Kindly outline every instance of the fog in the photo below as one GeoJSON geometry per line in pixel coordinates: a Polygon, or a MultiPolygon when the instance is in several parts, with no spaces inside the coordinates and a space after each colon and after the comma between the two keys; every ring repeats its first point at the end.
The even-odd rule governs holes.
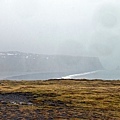
{"type": "Polygon", "coordinates": [[[120,57],[119,53],[120,47],[119,48],[120,40],[120,33],[119,35],[120,27],[120,4],[119,0],[78,0],[19,0],[0,0],[0,43],[1,41],[0,47],[0,51],[17,51],[34,53],[45,54],[60,54],[80,56],[95,56],[99,57],[101,62],[106,69],[113,69],[120,65],[120,57]]]}

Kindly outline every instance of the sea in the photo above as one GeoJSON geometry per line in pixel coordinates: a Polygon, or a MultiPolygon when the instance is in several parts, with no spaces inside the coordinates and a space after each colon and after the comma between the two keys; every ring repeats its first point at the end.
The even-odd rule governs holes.
{"type": "Polygon", "coordinates": [[[95,71],[92,71],[78,74],[74,74],[63,77],[65,79],[91,79],[89,80],[95,79],[110,80],[120,80],[120,70],[99,70],[95,71]]]}
{"type": "Polygon", "coordinates": [[[120,80],[120,70],[95,70],[97,71],[92,71],[79,73],[75,74],[65,73],[60,72],[62,73],[55,72],[57,73],[38,73],[40,72],[34,73],[14,73],[14,74],[12,73],[10,74],[11,73],[7,74],[9,73],[5,74],[6,73],[2,74],[2,76],[0,78],[2,80],[41,80],[56,79],[91,79],[89,80],[94,79],[110,80],[120,80]]]}

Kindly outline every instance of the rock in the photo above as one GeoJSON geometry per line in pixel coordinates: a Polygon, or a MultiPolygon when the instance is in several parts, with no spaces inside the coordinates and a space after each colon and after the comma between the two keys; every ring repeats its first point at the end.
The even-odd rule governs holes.
{"type": "Polygon", "coordinates": [[[17,103],[13,101],[9,103],[16,105],[17,103]]]}
{"type": "Polygon", "coordinates": [[[27,103],[23,102],[19,102],[20,105],[27,105],[27,103]]]}
{"type": "Polygon", "coordinates": [[[27,105],[33,105],[33,103],[29,102],[28,101],[27,105]]]}
{"type": "Polygon", "coordinates": [[[7,104],[7,102],[5,101],[1,101],[2,104],[7,104]]]}

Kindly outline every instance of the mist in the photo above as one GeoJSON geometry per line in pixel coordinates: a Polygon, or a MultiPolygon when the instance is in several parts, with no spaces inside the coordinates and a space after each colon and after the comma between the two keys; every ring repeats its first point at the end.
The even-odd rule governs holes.
{"type": "Polygon", "coordinates": [[[120,65],[120,58],[119,51],[120,37],[119,33],[120,29],[120,7],[119,9],[120,2],[117,0],[100,0],[102,1],[96,0],[58,0],[60,1],[52,0],[34,0],[36,1],[30,0],[1,0],[0,3],[0,43],[1,41],[0,47],[0,51],[17,51],[33,53],[44,54],[60,54],[78,56],[92,56],[99,57],[101,62],[106,69],[113,69],[120,65]]]}

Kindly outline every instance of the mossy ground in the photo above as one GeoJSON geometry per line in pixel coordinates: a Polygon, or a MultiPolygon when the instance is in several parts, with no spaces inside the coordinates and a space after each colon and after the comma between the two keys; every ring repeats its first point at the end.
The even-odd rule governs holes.
{"type": "MultiPolygon", "coordinates": [[[[120,80],[112,80],[114,81],[108,80],[65,80],[59,79],[61,80],[56,80],[36,81],[7,81],[9,80],[0,81],[0,92],[3,93],[20,93],[18,92],[26,93],[30,93],[31,95],[31,101],[33,104],[32,106],[24,105],[9,105],[3,106],[0,104],[3,109],[5,109],[10,113],[12,112],[8,109],[5,108],[10,107],[10,106],[16,109],[20,112],[21,116],[25,118],[22,114],[23,112],[25,115],[25,111],[27,111],[26,115],[27,114],[29,114],[33,113],[33,117],[29,118],[30,120],[34,119],[42,120],[42,116],[44,120],[45,119],[50,119],[59,120],[63,119],[78,120],[88,120],[86,119],[95,120],[119,120],[120,118],[120,80]],[[41,119],[39,115],[42,115],[41,119]],[[38,118],[36,117],[39,116],[38,118]]],[[[1,109],[0,112],[1,116],[3,115],[3,111],[1,109]]]]}

